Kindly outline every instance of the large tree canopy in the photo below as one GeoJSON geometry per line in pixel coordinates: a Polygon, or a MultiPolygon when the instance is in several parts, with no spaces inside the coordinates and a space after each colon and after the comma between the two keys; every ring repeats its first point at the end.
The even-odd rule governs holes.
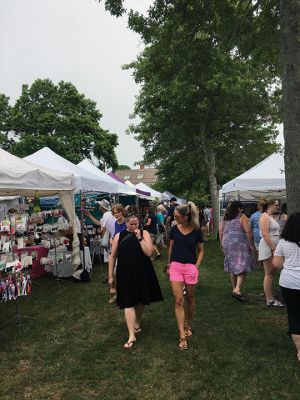
{"type": "Polygon", "coordinates": [[[102,115],[96,107],[96,103],[78,92],[73,84],[61,81],[57,85],[48,79],[44,80],[37,79],[31,86],[23,85],[21,95],[12,109],[11,128],[14,133],[14,141],[10,146],[9,151],[21,157],[28,155],[46,145],[65,158],[74,163],[78,163],[84,158],[96,157],[99,161],[100,166],[106,163],[114,169],[118,165],[114,149],[117,145],[117,135],[102,129],[99,123],[102,115]]]}
{"type": "MultiPolygon", "coordinates": [[[[156,1],[146,17],[130,13],[130,24],[141,33],[146,45],[145,50],[129,67],[133,68],[136,81],[142,86],[135,107],[135,115],[140,116],[140,122],[129,129],[144,144],[146,162],[158,162],[161,177],[170,181],[170,173],[174,184],[177,181],[182,190],[199,189],[209,182],[211,197],[216,209],[218,202],[218,185],[255,164],[272,152],[276,146],[273,142],[276,135],[275,124],[278,120],[278,92],[276,88],[277,81],[275,71],[277,64],[274,56],[267,69],[264,58],[258,54],[252,55],[250,43],[247,45],[232,29],[232,20],[238,20],[238,16],[246,17],[244,23],[247,27],[247,18],[260,18],[257,9],[250,10],[248,2],[244,2],[245,8],[239,1],[226,2],[214,1],[208,3],[201,1],[195,2],[183,1],[156,1]]],[[[255,37],[255,32],[250,30],[246,38],[255,37]]]]}
{"type": "MultiPolygon", "coordinates": [[[[183,154],[196,164],[204,158],[192,156],[200,152],[205,156],[208,148],[217,150],[218,179],[221,183],[272,152],[275,146],[269,146],[269,142],[276,134],[273,128],[278,112],[278,97],[276,92],[270,93],[270,85],[277,83],[274,78],[278,63],[277,50],[266,41],[259,51],[253,52],[254,43],[261,36],[267,37],[276,33],[276,17],[261,8],[258,15],[258,5],[251,2],[233,1],[229,2],[217,1],[206,2],[172,1],[156,0],[145,18],[131,10],[129,14],[129,26],[141,35],[146,45],[146,49],[137,60],[130,65],[134,70],[135,80],[142,85],[142,89],[136,104],[135,112],[141,119],[141,123],[130,128],[144,144],[146,151],[146,161],[153,162],[157,160],[163,177],[164,163],[169,164],[168,160],[183,154]]],[[[108,9],[113,13],[112,5],[120,6],[122,2],[105,2],[108,9]]]]}
{"type": "MultiPolygon", "coordinates": [[[[300,100],[298,83],[300,74],[299,55],[300,50],[299,41],[299,26],[300,4],[299,0],[248,0],[234,0],[226,1],[220,0],[187,2],[179,0],[156,0],[150,8],[146,17],[140,15],[133,10],[129,11],[129,27],[140,34],[147,45],[159,44],[168,26],[172,32],[172,24],[175,23],[174,29],[180,32],[186,24],[190,24],[190,10],[199,24],[192,24],[190,32],[191,43],[197,40],[212,40],[213,45],[232,55],[237,55],[249,61],[261,71],[265,68],[265,72],[269,74],[269,80],[265,81],[266,87],[274,87],[277,77],[282,76],[283,90],[282,114],[284,126],[285,148],[285,162],[287,190],[287,200],[289,212],[300,211],[300,178],[298,172],[300,168],[300,128],[299,117],[300,100]],[[176,25],[177,21],[173,15],[181,10],[184,22],[176,25]],[[281,65],[279,61],[281,47],[281,65]],[[279,40],[281,34],[281,46],[279,40]]],[[[105,0],[105,6],[114,15],[119,16],[126,11],[121,0],[105,0]]],[[[261,81],[259,74],[254,74],[253,79],[257,82],[261,81]]],[[[257,151],[255,155],[258,161],[264,152],[257,151]]],[[[172,62],[172,57],[166,60],[167,68],[172,62]]],[[[190,51],[190,47],[187,43],[186,54],[190,51]]],[[[157,68],[165,68],[158,63],[157,68]]],[[[262,127],[267,128],[263,122],[262,127]]],[[[237,75],[237,81],[241,76],[237,75]]]]}

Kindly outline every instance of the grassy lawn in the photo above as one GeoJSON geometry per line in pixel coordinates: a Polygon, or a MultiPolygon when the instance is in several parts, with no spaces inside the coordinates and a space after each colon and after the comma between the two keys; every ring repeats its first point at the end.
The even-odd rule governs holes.
{"type": "MultiPolygon", "coordinates": [[[[20,299],[20,313],[36,318],[31,324],[25,324],[19,329],[14,321],[0,331],[1,345],[1,400],[41,400],[144,399],[206,399],[295,400],[300,398],[300,366],[292,343],[286,334],[287,322],[286,309],[268,309],[264,304],[262,295],[262,270],[257,270],[249,275],[245,285],[245,292],[250,301],[244,306],[231,297],[229,278],[223,271],[223,260],[216,242],[210,241],[205,246],[205,256],[196,293],[197,308],[193,330],[194,336],[189,342],[189,351],[180,351],[176,348],[178,338],[171,294],[167,277],[162,271],[166,261],[165,255],[155,265],[165,299],[163,303],[154,304],[146,309],[141,333],[135,346],[129,352],[122,347],[127,338],[122,312],[108,304],[108,288],[100,282],[103,278],[99,267],[94,268],[92,281],[88,283],[64,283],[60,286],[52,277],[45,277],[34,282],[32,295],[20,299]]],[[[15,314],[15,306],[13,302],[0,305],[0,325],[15,314]]]]}

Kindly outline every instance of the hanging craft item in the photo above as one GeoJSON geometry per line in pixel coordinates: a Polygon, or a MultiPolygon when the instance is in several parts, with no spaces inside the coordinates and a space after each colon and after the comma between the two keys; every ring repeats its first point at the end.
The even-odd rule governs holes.
{"type": "Polygon", "coordinates": [[[20,296],[25,296],[31,292],[31,284],[30,275],[19,272],[14,272],[16,273],[9,274],[5,277],[0,277],[0,303],[9,301],[10,300],[16,300],[20,296]]]}
{"type": "Polygon", "coordinates": [[[33,210],[36,214],[37,213],[41,211],[40,202],[40,198],[38,193],[37,190],[34,197],[33,206],[33,210]]]}

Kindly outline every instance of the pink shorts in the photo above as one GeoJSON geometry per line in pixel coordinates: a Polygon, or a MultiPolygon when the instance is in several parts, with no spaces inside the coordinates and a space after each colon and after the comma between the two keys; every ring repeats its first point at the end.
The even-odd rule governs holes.
{"type": "Polygon", "coordinates": [[[185,264],[174,261],[172,261],[170,265],[169,271],[170,281],[173,282],[183,282],[187,284],[195,284],[198,282],[198,278],[199,272],[197,267],[193,264],[187,263],[189,264],[185,264]]]}

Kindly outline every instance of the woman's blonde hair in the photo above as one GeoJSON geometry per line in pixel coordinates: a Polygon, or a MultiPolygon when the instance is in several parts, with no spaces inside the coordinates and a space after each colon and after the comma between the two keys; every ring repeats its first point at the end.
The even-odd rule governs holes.
{"type": "Polygon", "coordinates": [[[262,197],[261,199],[260,197],[259,203],[258,203],[261,208],[262,212],[266,212],[269,206],[275,204],[275,202],[279,202],[278,199],[273,199],[269,198],[269,199],[262,197]]]}
{"type": "Polygon", "coordinates": [[[182,216],[188,216],[188,221],[191,226],[196,230],[200,230],[199,221],[199,216],[198,211],[194,203],[192,202],[188,202],[187,204],[179,205],[175,208],[182,216]]]}

